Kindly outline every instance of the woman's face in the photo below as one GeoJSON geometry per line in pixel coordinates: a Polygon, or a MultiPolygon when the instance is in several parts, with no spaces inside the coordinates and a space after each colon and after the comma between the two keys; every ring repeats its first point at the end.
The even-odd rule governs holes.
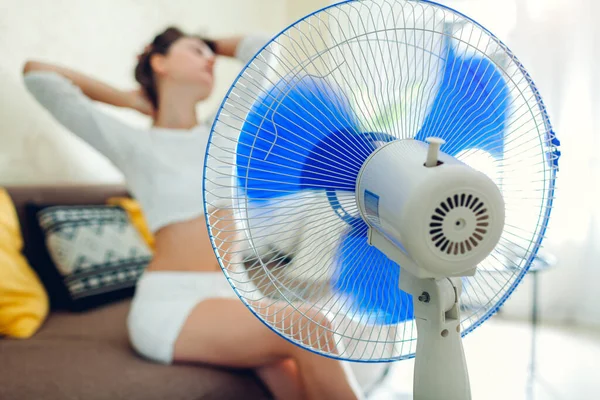
{"type": "Polygon", "coordinates": [[[163,61],[161,68],[164,75],[175,82],[196,86],[199,90],[199,96],[203,99],[207,97],[211,93],[214,83],[214,76],[213,72],[215,56],[209,47],[201,39],[190,37],[182,37],[173,43],[163,61]]]}

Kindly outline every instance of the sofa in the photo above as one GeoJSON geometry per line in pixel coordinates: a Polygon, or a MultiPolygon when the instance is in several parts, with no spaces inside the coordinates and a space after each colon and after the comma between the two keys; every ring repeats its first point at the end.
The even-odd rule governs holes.
{"type": "MultiPolygon", "coordinates": [[[[144,359],[136,354],[129,345],[126,329],[126,319],[130,303],[130,296],[80,313],[55,309],[51,310],[40,329],[29,339],[16,339],[0,338],[0,400],[34,399],[55,400],[84,399],[88,400],[101,399],[119,400],[188,399],[192,400],[209,399],[272,399],[267,389],[251,370],[228,370],[202,365],[160,365],[144,359]]],[[[24,253],[31,263],[33,249],[28,245],[30,233],[26,223],[25,204],[30,203],[72,205],[103,204],[108,198],[116,196],[128,196],[125,187],[118,185],[52,185],[48,186],[22,186],[6,187],[13,201],[19,217],[25,248],[24,253]]]]}

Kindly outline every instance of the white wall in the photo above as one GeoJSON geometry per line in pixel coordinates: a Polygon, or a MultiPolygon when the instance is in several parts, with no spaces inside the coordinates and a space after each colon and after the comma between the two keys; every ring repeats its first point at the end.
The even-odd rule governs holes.
{"type": "MultiPolygon", "coordinates": [[[[171,23],[189,31],[204,32],[213,36],[255,32],[276,33],[288,24],[287,2],[279,0],[86,0],[0,0],[0,185],[15,184],[65,182],[122,182],[122,175],[107,160],[60,126],[40,107],[26,91],[22,82],[21,69],[26,59],[33,58],[66,65],[122,88],[134,88],[133,70],[137,55],[156,33],[171,23]]],[[[222,60],[217,63],[217,83],[215,92],[206,103],[200,106],[201,114],[215,110],[229,85],[241,67],[236,61],[222,60]]],[[[134,124],[149,125],[149,120],[133,111],[105,107],[134,124]]]]}
{"type": "Polygon", "coordinates": [[[327,0],[288,0],[287,3],[286,16],[289,23],[296,21],[301,18],[330,4],[331,2],[327,0]]]}

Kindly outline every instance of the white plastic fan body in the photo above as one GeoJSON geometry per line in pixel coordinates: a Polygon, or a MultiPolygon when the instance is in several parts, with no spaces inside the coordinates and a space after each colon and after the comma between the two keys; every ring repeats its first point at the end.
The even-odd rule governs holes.
{"type": "Polygon", "coordinates": [[[399,284],[402,290],[413,295],[415,316],[418,333],[414,378],[414,395],[416,400],[432,400],[436,399],[463,400],[471,398],[468,374],[460,330],[460,298],[462,287],[460,276],[474,276],[477,264],[486,258],[498,243],[504,227],[504,203],[500,191],[490,178],[444,153],[438,153],[439,141],[433,140],[428,150],[426,143],[413,140],[394,141],[378,149],[367,160],[359,173],[357,185],[357,202],[362,217],[369,226],[369,242],[401,266],[403,273],[399,284]]]}
{"type": "Polygon", "coordinates": [[[484,174],[446,154],[439,153],[434,166],[426,166],[428,151],[427,144],[414,140],[398,140],[377,149],[364,164],[358,177],[357,188],[357,201],[361,215],[371,229],[371,242],[389,257],[418,278],[436,278],[473,275],[475,266],[486,258],[498,243],[504,227],[504,202],[500,192],[494,182],[484,174]],[[390,245],[378,244],[387,241],[390,245]]]}

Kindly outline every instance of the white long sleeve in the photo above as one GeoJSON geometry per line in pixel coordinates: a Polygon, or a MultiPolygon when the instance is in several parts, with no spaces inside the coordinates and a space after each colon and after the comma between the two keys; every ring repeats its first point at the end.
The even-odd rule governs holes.
{"type": "Polygon", "coordinates": [[[67,78],[55,72],[47,71],[32,71],[25,74],[24,82],[28,90],[43,107],[61,124],[105,156],[119,168],[122,168],[133,146],[134,142],[141,132],[125,123],[107,114],[98,108],[91,99],[84,94],[79,87],[74,84],[67,78]]]}

